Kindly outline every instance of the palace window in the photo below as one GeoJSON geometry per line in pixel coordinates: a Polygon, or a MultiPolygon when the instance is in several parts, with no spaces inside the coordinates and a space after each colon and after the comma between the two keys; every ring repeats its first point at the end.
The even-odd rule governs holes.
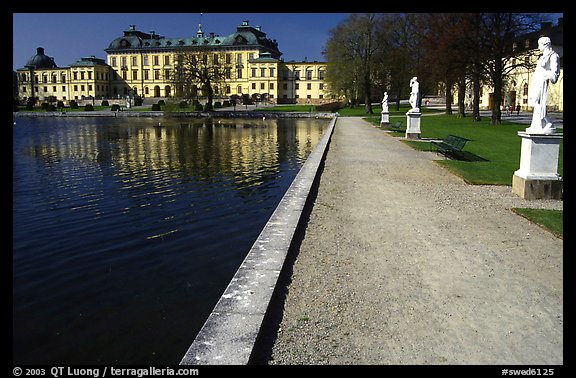
{"type": "Polygon", "coordinates": [[[143,65],[145,66],[149,66],[149,57],[148,55],[144,55],[143,58],[143,65]]]}
{"type": "Polygon", "coordinates": [[[155,80],[159,80],[160,78],[160,71],[158,70],[154,70],[154,78],[155,80]]]}
{"type": "Polygon", "coordinates": [[[251,73],[252,71],[252,77],[256,77],[256,68],[252,68],[251,73]]]}
{"type": "Polygon", "coordinates": [[[85,79],[85,73],[86,72],[82,71],[80,73],[80,79],[83,80],[85,79]]]}
{"type": "Polygon", "coordinates": [[[110,64],[111,66],[115,67],[117,66],[117,62],[116,57],[111,57],[110,64]]]}
{"type": "Polygon", "coordinates": [[[312,88],[312,87],[311,83],[308,83],[307,86],[307,90],[311,90],[312,88]]]}
{"type": "Polygon", "coordinates": [[[265,77],[265,73],[266,69],[265,68],[261,68],[260,71],[260,75],[261,77],[265,77]]]}
{"type": "Polygon", "coordinates": [[[170,80],[170,71],[171,70],[167,69],[165,70],[164,71],[164,79],[166,80],[170,80]]]}
{"type": "Polygon", "coordinates": [[[318,71],[319,77],[320,80],[324,80],[324,70],[320,70],[318,71]]]}
{"type": "Polygon", "coordinates": [[[265,83],[261,83],[260,85],[260,89],[263,90],[265,90],[265,83]]]}
{"type": "Polygon", "coordinates": [[[132,73],[132,80],[137,80],[137,72],[138,72],[137,70],[133,70],[132,73]]]}
{"type": "Polygon", "coordinates": [[[242,70],[240,67],[237,71],[237,78],[240,79],[242,78],[242,70]]]}
{"type": "Polygon", "coordinates": [[[164,65],[170,65],[170,56],[164,56],[164,65]]]}
{"type": "Polygon", "coordinates": [[[274,77],[275,75],[275,69],[273,68],[269,68],[269,75],[270,77],[274,77]]]}
{"type": "Polygon", "coordinates": [[[232,54],[228,53],[227,53],[225,57],[225,60],[226,64],[231,64],[232,56],[232,54]]]}
{"type": "Polygon", "coordinates": [[[252,83],[252,89],[255,90],[256,90],[256,83],[252,83]]]}
{"type": "Polygon", "coordinates": [[[312,71],[310,70],[306,70],[306,79],[308,80],[312,80],[312,71]]]}
{"type": "Polygon", "coordinates": [[[137,66],[137,56],[132,56],[132,66],[137,66]]]}
{"type": "Polygon", "coordinates": [[[158,64],[159,66],[159,57],[156,55],[154,55],[153,58],[153,65],[157,66],[158,64]]]}

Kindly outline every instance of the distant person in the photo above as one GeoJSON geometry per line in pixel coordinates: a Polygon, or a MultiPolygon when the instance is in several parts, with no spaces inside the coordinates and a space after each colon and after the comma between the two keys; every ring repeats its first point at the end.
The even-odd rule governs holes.
{"type": "Polygon", "coordinates": [[[532,80],[529,96],[529,105],[533,106],[533,118],[530,126],[525,132],[537,134],[554,134],[556,130],[553,125],[553,121],[547,115],[547,111],[546,107],[547,103],[549,82],[556,83],[560,75],[559,55],[551,49],[551,41],[549,37],[541,37],[538,41],[538,46],[542,54],[537,63],[532,80]]]}
{"type": "Polygon", "coordinates": [[[518,103],[516,107],[517,116],[518,116],[521,108],[520,104],[518,103]]]}

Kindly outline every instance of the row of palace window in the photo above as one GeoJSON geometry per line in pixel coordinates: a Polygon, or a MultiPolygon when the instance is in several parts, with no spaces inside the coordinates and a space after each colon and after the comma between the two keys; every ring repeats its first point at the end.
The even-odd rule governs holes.
{"type": "MultiPolygon", "coordinates": [[[[129,57],[120,57],[120,61],[114,56],[110,57],[110,65],[113,67],[117,67],[119,61],[121,67],[126,67],[129,60],[132,66],[138,66],[138,55],[134,55],[129,57]]],[[[151,58],[153,66],[160,66],[160,55],[152,55],[151,58]]],[[[142,66],[150,66],[150,55],[142,55],[142,66]]],[[[212,55],[212,64],[216,65],[220,64],[220,54],[216,53],[212,55]]],[[[225,59],[225,64],[232,64],[233,53],[227,53],[224,55],[225,59]]],[[[163,55],[163,64],[166,66],[171,64],[171,57],[168,55],[163,55]]],[[[236,64],[242,64],[243,58],[242,59],[243,53],[236,53],[236,64]]],[[[208,54],[202,54],[202,62],[207,65],[208,59],[208,54]]],[[[177,55],[177,61],[180,65],[184,59],[184,55],[177,55]]],[[[192,64],[196,64],[197,55],[191,55],[192,64]]],[[[248,59],[250,60],[255,58],[254,53],[248,53],[248,59]]]]}
{"type": "MultiPolygon", "coordinates": [[[[72,73],[72,80],[92,80],[92,71],[78,71],[80,72],[74,71],[72,73]]],[[[108,73],[103,72],[95,71],[96,80],[108,80],[109,76],[108,73]]],[[[51,83],[58,83],[58,74],[51,74],[51,83]]],[[[20,78],[23,83],[27,82],[28,78],[26,73],[22,73],[20,78]]],[[[60,83],[66,83],[66,74],[61,72],[60,79],[60,83]]],[[[48,75],[44,74],[46,75],[42,75],[42,83],[49,83],[48,79],[48,75]]],[[[34,77],[34,83],[39,84],[39,78],[36,74],[34,77]]]]}
{"type": "MultiPolygon", "coordinates": [[[[269,76],[265,76],[267,68],[260,68],[260,76],[257,75],[258,71],[258,68],[252,68],[252,77],[275,77],[275,68],[268,68],[269,76]]],[[[131,80],[135,81],[139,79],[138,74],[139,70],[131,70],[131,80]]],[[[171,70],[165,68],[163,80],[170,80],[171,76],[171,70]]],[[[232,79],[232,70],[229,68],[225,68],[225,79],[232,79]]],[[[161,80],[161,70],[154,70],[154,80],[161,80]]],[[[313,80],[313,74],[312,70],[306,70],[306,80],[313,80]]],[[[150,80],[150,70],[143,70],[144,80],[150,80]]],[[[289,80],[289,70],[283,70],[283,80],[289,80]]],[[[295,69],[293,77],[296,80],[300,80],[300,71],[295,69]]],[[[122,74],[122,80],[128,80],[128,72],[123,69],[122,74]]],[[[238,79],[243,79],[242,69],[238,69],[236,77],[238,79]]],[[[319,70],[319,80],[324,80],[324,70],[319,70]]],[[[114,76],[115,80],[118,80],[118,73],[115,72],[114,76]]]]}
{"type": "MultiPolygon", "coordinates": [[[[90,84],[86,85],[88,86],[82,85],[73,85],[73,91],[78,93],[79,87],[81,92],[84,92],[87,87],[88,92],[92,91],[94,87],[90,84]]],[[[96,85],[96,91],[98,92],[103,91],[107,92],[108,90],[108,86],[101,85],[96,85]]],[[[22,92],[25,93],[27,92],[27,88],[28,87],[24,86],[22,88],[22,92]]],[[[48,91],[48,87],[44,85],[43,90],[46,94],[48,91]]],[[[57,92],[57,86],[53,86],[52,88],[52,92],[57,92]]],[[[62,92],[66,92],[67,90],[66,86],[62,86],[62,92]]],[[[37,92],[39,91],[39,87],[34,87],[35,91],[37,92]]]]}

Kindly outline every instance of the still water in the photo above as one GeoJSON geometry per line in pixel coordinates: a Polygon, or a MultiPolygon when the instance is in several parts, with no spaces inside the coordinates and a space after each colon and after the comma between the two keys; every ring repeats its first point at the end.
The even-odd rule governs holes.
{"type": "Polygon", "coordinates": [[[84,118],[17,118],[13,130],[13,362],[41,364],[177,364],[184,354],[292,181],[329,124],[327,120],[305,119],[253,120],[178,120],[156,119],[84,118]]]}

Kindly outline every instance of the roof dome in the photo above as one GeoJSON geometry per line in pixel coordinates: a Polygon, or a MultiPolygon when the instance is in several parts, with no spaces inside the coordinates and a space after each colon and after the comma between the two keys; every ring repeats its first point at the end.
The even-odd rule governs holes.
{"type": "Polygon", "coordinates": [[[38,69],[47,68],[57,68],[55,61],[54,63],[54,58],[48,56],[44,54],[44,48],[38,46],[37,53],[27,61],[25,67],[30,67],[38,69]]]}
{"type": "Polygon", "coordinates": [[[138,48],[142,47],[142,39],[135,35],[125,35],[125,36],[117,38],[110,43],[108,49],[125,49],[138,48]]]}

